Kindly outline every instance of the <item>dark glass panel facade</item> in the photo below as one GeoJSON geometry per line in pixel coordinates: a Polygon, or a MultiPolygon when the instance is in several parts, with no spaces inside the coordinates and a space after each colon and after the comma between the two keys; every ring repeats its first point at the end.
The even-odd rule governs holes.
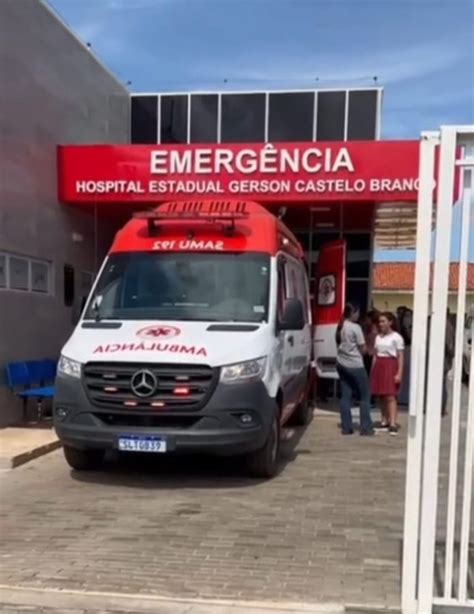
{"type": "Polygon", "coordinates": [[[344,140],[344,131],[345,109],[346,91],[338,92],[319,92],[317,106],[317,141],[329,141],[344,140]]]}
{"type": "Polygon", "coordinates": [[[344,237],[347,242],[347,246],[348,250],[371,250],[371,237],[370,233],[345,233],[344,237]]]}
{"type": "Polygon", "coordinates": [[[160,137],[160,142],[164,144],[183,143],[187,143],[187,125],[188,99],[188,95],[179,95],[173,96],[163,95],[160,101],[160,114],[161,122],[160,137]]]}
{"type": "Polygon", "coordinates": [[[217,143],[217,138],[218,101],[218,95],[191,95],[191,143],[217,143]]]}
{"type": "Polygon", "coordinates": [[[265,94],[224,94],[222,97],[222,116],[221,141],[225,143],[254,142],[263,142],[265,139],[265,94]]]}
{"type": "Polygon", "coordinates": [[[157,106],[158,96],[134,96],[131,100],[131,142],[137,144],[153,144],[157,142],[157,106]]]}
{"type": "Polygon", "coordinates": [[[368,278],[370,274],[370,250],[359,252],[349,252],[347,257],[346,274],[348,278],[368,278]]]}
{"type": "Polygon", "coordinates": [[[344,234],[347,244],[347,255],[346,274],[348,278],[369,278],[370,274],[371,244],[371,235],[368,233],[350,233],[344,234]]]}
{"type": "Polygon", "coordinates": [[[348,127],[348,131],[347,140],[374,140],[376,136],[377,98],[378,92],[375,90],[362,91],[353,91],[349,92],[348,127]]]}
{"type": "Polygon", "coordinates": [[[278,93],[269,95],[269,115],[268,140],[271,142],[284,142],[313,141],[314,113],[314,93],[310,92],[301,92],[299,93],[278,93]]]}
{"type": "MultiPolygon", "coordinates": [[[[281,92],[268,94],[268,118],[265,118],[266,93],[256,93],[222,94],[221,120],[220,133],[222,143],[265,142],[265,125],[269,126],[267,137],[270,142],[309,142],[313,140],[315,92],[281,92]]],[[[215,143],[219,135],[218,116],[218,94],[190,94],[191,105],[188,105],[188,94],[169,95],[132,96],[131,107],[131,143],[149,144],[160,142],[167,144],[186,143],[188,139],[188,127],[190,122],[190,142],[215,143]],[[188,123],[188,112],[191,116],[188,123]]],[[[343,140],[345,136],[345,122],[347,110],[347,140],[372,140],[376,138],[379,89],[372,90],[336,91],[318,91],[316,97],[316,139],[326,141],[343,140]]]]}
{"type": "Polygon", "coordinates": [[[352,280],[348,279],[346,282],[346,302],[350,302],[359,306],[362,314],[366,313],[367,309],[368,301],[368,296],[369,282],[365,280],[352,280]]]}

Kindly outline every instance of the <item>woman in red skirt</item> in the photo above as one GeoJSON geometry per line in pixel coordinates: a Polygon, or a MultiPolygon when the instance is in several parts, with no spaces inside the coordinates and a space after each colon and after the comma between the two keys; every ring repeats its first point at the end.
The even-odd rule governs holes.
{"type": "Polygon", "coordinates": [[[379,333],[375,340],[375,352],[370,381],[372,394],[379,398],[382,417],[380,430],[387,430],[390,435],[398,435],[397,419],[398,407],[397,398],[403,371],[403,362],[404,342],[402,337],[395,329],[396,318],[390,311],[380,314],[379,323],[379,333]]]}

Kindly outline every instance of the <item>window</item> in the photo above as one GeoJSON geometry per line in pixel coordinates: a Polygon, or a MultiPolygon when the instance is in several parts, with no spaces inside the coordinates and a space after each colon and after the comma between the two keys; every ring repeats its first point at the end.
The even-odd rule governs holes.
{"type": "Polygon", "coordinates": [[[49,275],[50,273],[48,263],[36,261],[31,261],[31,289],[35,292],[48,293],[50,285],[49,282],[49,275]]]}
{"type": "Polygon", "coordinates": [[[314,92],[301,92],[299,93],[277,93],[269,95],[269,122],[268,141],[273,142],[313,141],[314,105],[314,92]]]}
{"type": "Polygon", "coordinates": [[[223,143],[256,142],[263,142],[265,139],[265,94],[224,94],[222,97],[222,119],[221,140],[223,143]]]}
{"type": "Polygon", "coordinates": [[[309,301],[307,280],[304,266],[300,263],[289,260],[286,266],[286,276],[288,291],[288,298],[297,298],[303,303],[305,322],[309,322],[309,310],[310,306],[309,301]]]}
{"type": "Polygon", "coordinates": [[[191,95],[191,143],[217,143],[217,125],[218,99],[218,95],[191,95]]]}
{"type": "Polygon", "coordinates": [[[174,96],[166,95],[162,95],[160,101],[160,134],[161,136],[160,143],[164,144],[187,143],[188,107],[188,95],[178,95],[174,96]]]}
{"type": "Polygon", "coordinates": [[[286,301],[288,297],[287,294],[287,288],[285,272],[286,272],[286,265],[285,260],[281,259],[278,264],[278,279],[277,302],[277,318],[280,322],[283,318],[285,306],[286,301]]]}
{"type": "Polygon", "coordinates": [[[345,233],[344,237],[347,243],[347,250],[366,250],[371,250],[371,233],[345,233]]]}
{"type": "Polygon", "coordinates": [[[368,279],[370,275],[371,247],[371,235],[368,233],[349,233],[344,235],[347,245],[346,274],[347,278],[351,278],[368,279]]]}
{"type": "Polygon", "coordinates": [[[25,290],[29,290],[29,263],[27,259],[10,255],[9,262],[9,285],[11,289],[25,290]]]}
{"type": "Polygon", "coordinates": [[[137,252],[110,256],[99,280],[85,315],[85,319],[156,320],[164,319],[198,321],[225,321],[258,322],[267,321],[270,265],[269,256],[256,253],[145,253],[137,252]]]}
{"type": "Polygon", "coordinates": [[[338,91],[334,92],[319,92],[317,106],[317,141],[331,141],[344,140],[345,136],[344,132],[346,93],[345,91],[338,91]]]}
{"type": "Polygon", "coordinates": [[[346,270],[346,274],[347,278],[358,278],[367,279],[370,275],[370,260],[371,256],[369,250],[365,251],[347,251],[346,270]]]}
{"type": "Polygon", "coordinates": [[[64,302],[65,306],[71,306],[74,304],[75,292],[75,272],[74,268],[70,265],[65,264],[63,269],[64,281],[64,302]]]}
{"type": "Polygon", "coordinates": [[[348,279],[346,282],[346,301],[359,305],[361,313],[366,313],[367,309],[368,302],[369,284],[368,280],[352,280],[348,279]]]}
{"type": "Polygon", "coordinates": [[[39,293],[46,294],[52,294],[52,266],[51,262],[31,258],[23,255],[0,252],[0,289],[39,293]]]}
{"type": "Polygon", "coordinates": [[[134,144],[153,144],[157,143],[157,110],[158,96],[134,96],[131,100],[131,142],[134,144]]]}

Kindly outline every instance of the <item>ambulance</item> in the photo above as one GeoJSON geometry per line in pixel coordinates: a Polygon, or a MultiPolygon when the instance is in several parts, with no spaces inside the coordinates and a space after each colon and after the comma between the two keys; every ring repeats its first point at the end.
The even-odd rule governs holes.
{"type": "Polygon", "coordinates": [[[83,309],[79,322],[63,349],[59,361],[53,419],[68,464],[77,471],[99,468],[108,449],[126,453],[163,454],[185,452],[235,456],[244,460],[249,470],[256,476],[271,477],[277,472],[281,427],[288,422],[305,425],[312,414],[308,399],[311,377],[312,327],[308,280],[302,247],[281,220],[255,202],[206,200],[200,201],[167,203],[133,217],[116,236],[83,309]]]}

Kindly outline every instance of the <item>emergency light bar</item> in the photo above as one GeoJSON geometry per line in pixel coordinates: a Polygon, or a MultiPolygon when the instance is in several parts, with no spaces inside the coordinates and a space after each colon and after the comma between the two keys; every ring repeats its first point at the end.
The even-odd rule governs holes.
{"type": "Polygon", "coordinates": [[[138,212],[133,215],[133,218],[147,220],[149,233],[152,236],[157,233],[159,225],[163,225],[168,222],[175,222],[177,223],[194,221],[222,225],[226,234],[233,234],[235,227],[235,220],[247,218],[249,214],[246,209],[245,202],[235,202],[206,201],[202,202],[194,202],[172,203],[151,211],[138,212]]]}

